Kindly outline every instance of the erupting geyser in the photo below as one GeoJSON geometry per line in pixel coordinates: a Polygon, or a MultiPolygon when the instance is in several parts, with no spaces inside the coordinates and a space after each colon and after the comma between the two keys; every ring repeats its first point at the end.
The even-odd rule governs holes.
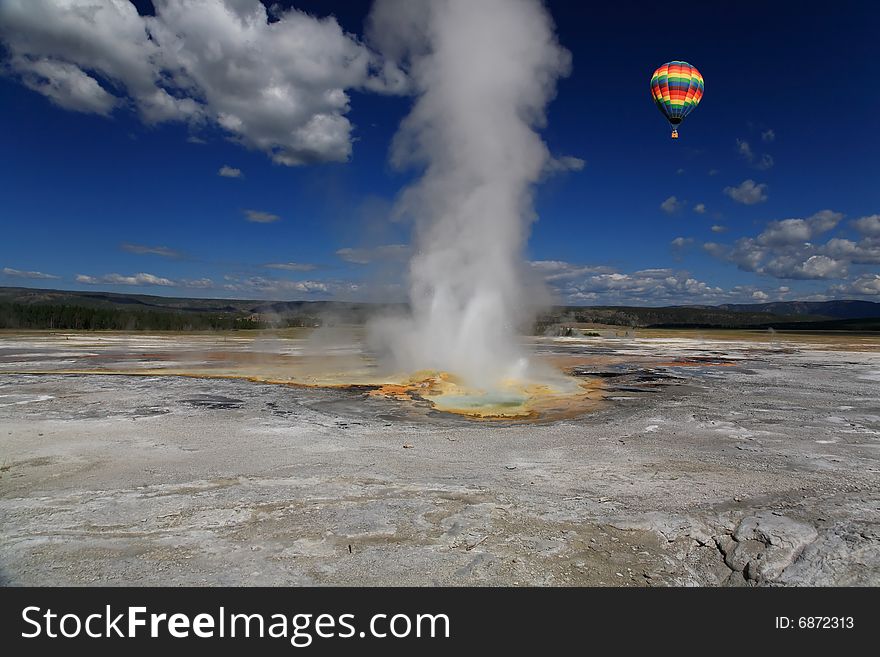
{"type": "Polygon", "coordinates": [[[528,361],[517,340],[518,329],[527,322],[533,305],[526,290],[523,250],[533,216],[532,189],[552,160],[536,129],[544,125],[546,105],[555,93],[556,79],[569,73],[570,53],[558,44],[550,15],[538,0],[378,0],[370,16],[371,39],[386,57],[408,71],[417,98],[411,113],[403,122],[392,146],[392,162],[399,166],[423,166],[424,176],[400,195],[396,212],[414,219],[416,248],[409,270],[411,313],[408,317],[378,322],[372,326],[372,344],[391,356],[396,367],[410,371],[427,369],[450,372],[470,385],[486,390],[497,389],[507,380],[528,378],[528,361]]]}

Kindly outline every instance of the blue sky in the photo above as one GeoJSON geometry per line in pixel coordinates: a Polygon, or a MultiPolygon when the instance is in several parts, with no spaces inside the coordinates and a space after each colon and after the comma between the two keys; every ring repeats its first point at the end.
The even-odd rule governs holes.
{"type": "MultiPolygon", "coordinates": [[[[331,298],[376,300],[400,297],[410,236],[408,226],[390,218],[395,196],[415,174],[393,170],[388,161],[390,142],[413,99],[373,58],[360,69],[350,62],[372,57],[363,33],[370,2],[285,2],[324,21],[300,14],[291,28],[321,35],[300,47],[331,51],[328,71],[289,74],[293,86],[313,73],[326,88],[318,95],[311,77],[302,120],[284,107],[248,103],[247,89],[195,60],[178,59],[188,84],[145,81],[144,57],[120,35],[144,18],[123,7],[114,18],[75,23],[50,0],[0,0],[0,30],[6,74],[0,77],[0,175],[2,179],[0,284],[186,296],[303,299],[331,298]],[[303,140],[277,142],[287,120],[303,123],[303,140]],[[316,138],[305,120],[318,112],[335,118],[316,138]],[[154,89],[173,87],[172,96],[157,102],[154,89]],[[87,41],[91,46],[65,44],[65,34],[87,41]],[[326,95],[329,88],[346,93],[347,102],[326,95]]],[[[560,43],[572,52],[572,74],[560,81],[542,133],[553,155],[582,158],[585,168],[547,177],[536,192],[537,216],[525,255],[561,302],[653,305],[835,298],[880,299],[880,46],[880,10],[869,3],[839,3],[833,11],[790,3],[715,2],[681,8],[674,17],[655,3],[618,2],[587,8],[578,3],[550,3],[560,43]],[[682,126],[676,143],[649,96],[653,68],[671,59],[684,59],[698,67],[707,82],[704,100],[682,126]]],[[[268,42],[246,61],[255,85],[264,69],[284,72],[286,52],[268,42]]],[[[211,47],[212,32],[224,26],[207,24],[184,45],[194,51],[211,47]]],[[[166,30],[177,25],[166,0],[155,3],[166,30]]],[[[137,2],[143,15],[152,13],[148,3],[137,2]]]]}

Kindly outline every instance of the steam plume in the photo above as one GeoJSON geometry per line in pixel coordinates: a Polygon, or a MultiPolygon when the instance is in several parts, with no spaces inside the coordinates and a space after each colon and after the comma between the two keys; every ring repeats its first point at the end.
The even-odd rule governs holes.
{"type": "Polygon", "coordinates": [[[369,32],[372,42],[390,60],[407,68],[417,97],[411,113],[403,122],[391,148],[394,165],[423,167],[424,175],[401,195],[396,211],[415,220],[416,251],[409,266],[411,317],[374,325],[373,337],[391,353],[397,366],[410,370],[439,369],[457,374],[472,384],[489,388],[505,377],[520,376],[526,362],[518,346],[517,331],[529,314],[522,254],[533,215],[532,188],[553,161],[535,129],[544,126],[546,104],[554,96],[556,80],[569,72],[570,54],[557,42],[551,17],[538,0],[377,0],[370,17],[369,32]]]}

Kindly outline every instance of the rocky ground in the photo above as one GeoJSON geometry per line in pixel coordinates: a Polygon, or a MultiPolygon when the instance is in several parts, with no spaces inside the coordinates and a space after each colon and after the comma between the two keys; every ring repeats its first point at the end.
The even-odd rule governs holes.
{"type": "Polygon", "coordinates": [[[773,343],[692,338],[542,340],[540,352],[595,357],[596,367],[580,366],[580,375],[604,377],[606,403],[586,416],[543,424],[467,420],[371,395],[361,389],[307,389],[237,380],[91,374],[20,374],[24,364],[69,361],[63,348],[44,349],[0,337],[0,573],[3,584],[260,585],[333,584],[360,585],[880,585],[880,353],[876,350],[839,348],[779,339],[773,343]]]}

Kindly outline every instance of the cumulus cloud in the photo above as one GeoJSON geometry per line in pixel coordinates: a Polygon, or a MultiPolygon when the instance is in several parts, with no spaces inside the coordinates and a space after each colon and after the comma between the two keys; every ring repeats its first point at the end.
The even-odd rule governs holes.
{"type": "Polygon", "coordinates": [[[761,137],[764,142],[771,142],[775,140],[776,135],[774,130],[769,128],[761,133],[761,137]]]}
{"type": "Polygon", "coordinates": [[[829,291],[836,295],[843,296],[880,296],[880,274],[866,274],[847,283],[830,287],[829,291]]]}
{"type": "Polygon", "coordinates": [[[148,273],[139,273],[128,276],[112,273],[97,277],[88,275],[78,274],[75,279],[78,282],[92,285],[99,284],[125,285],[140,286],[154,286],[173,287],[178,285],[170,279],[158,276],[148,273]]]}
{"type": "Polygon", "coordinates": [[[209,277],[191,279],[187,278],[171,279],[147,273],[140,273],[132,275],[122,275],[115,273],[98,276],[79,274],[74,279],[80,283],[90,285],[108,285],[153,286],[201,290],[213,290],[224,296],[230,295],[264,297],[276,297],[280,295],[296,295],[303,294],[310,295],[339,293],[346,294],[356,291],[357,286],[351,283],[308,280],[291,280],[260,276],[239,277],[234,275],[225,275],[219,284],[209,277]]]}
{"type": "Polygon", "coordinates": [[[405,259],[411,254],[411,249],[408,245],[402,244],[391,244],[368,248],[355,248],[347,247],[336,250],[336,255],[341,259],[349,263],[365,265],[375,262],[388,261],[400,261],[405,259]]]}
{"type": "Polygon", "coordinates": [[[543,260],[539,261],[532,261],[528,263],[543,279],[545,282],[554,283],[562,281],[571,280],[589,275],[614,273],[614,269],[605,266],[577,265],[569,263],[565,261],[553,260],[543,260]]]}
{"type": "Polygon", "coordinates": [[[183,279],[178,282],[178,286],[197,289],[206,289],[215,287],[212,279],[208,278],[200,278],[198,279],[183,279]]]}
{"type": "Polygon", "coordinates": [[[149,246],[124,242],[119,247],[126,252],[143,255],[155,255],[168,258],[179,258],[183,256],[180,252],[165,246],[149,246]]]}
{"type": "Polygon", "coordinates": [[[222,177],[233,178],[240,178],[244,176],[241,169],[232,167],[227,165],[223,165],[218,171],[218,175],[222,177]]]}
{"type": "Polygon", "coordinates": [[[752,161],[754,158],[754,154],[748,142],[741,139],[737,139],[737,152],[748,161],[752,161]]]}
{"type": "Polygon", "coordinates": [[[144,285],[167,286],[173,286],[176,284],[172,280],[147,273],[140,273],[130,276],[125,276],[115,273],[102,276],[102,282],[124,285],[144,285]]]}
{"type": "Polygon", "coordinates": [[[97,276],[78,274],[74,277],[77,282],[90,285],[117,285],[140,286],[150,286],[205,289],[214,288],[214,281],[209,278],[185,279],[174,280],[148,273],[139,273],[132,275],[123,275],[116,273],[104,274],[106,275],[97,276]]]}
{"type": "Polygon", "coordinates": [[[674,214],[682,210],[687,201],[680,201],[677,197],[673,195],[664,200],[660,205],[662,211],[668,214],[674,214]]]}
{"type": "Polygon", "coordinates": [[[704,249],[713,256],[736,264],[740,270],[769,275],[781,279],[818,279],[841,278],[847,275],[849,261],[832,257],[822,253],[822,249],[810,243],[795,245],[770,247],[762,245],[753,238],[741,238],[731,246],[712,243],[704,243],[704,249]]]}
{"type": "Polygon", "coordinates": [[[876,215],[866,216],[853,221],[852,224],[861,234],[871,237],[880,237],[880,214],[874,214],[876,215]]]}
{"type": "Polygon", "coordinates": [[[45,280],[51,280],[58,279],[61,277],[58,276],[38,271],[32,271],[20,270],[8,267],[4,267],[2,271],[3,275],[7,277],[28,279],[45,280]]]}
{"type": "Polygon", "coordinates": [[[828,231],[836,227],[843,217],[843,213],[836,212],[827,209],[818,212],[811,216],[807,220],[813,232],[814,236],[828,231]]]}
{"type": "Polygon", "coordinates": [[[754,167],[759,170],[766,170],[774,166],[774,160],[772,156],[766,153],[761,155],[759,159],[754,162],[754,167]]]}
{"type": "Polygon", "coordinates": [[[706,207],[704,203],[699,203],[695,205],[693,209],[695,213],[700,214],[704,214],[706,211],[706,207]]]}
{"type": "Polygon", "coordinates": [[[818,237],[838,226],[844,215],[830,210],[824,210],[806,218],[793,218],[769,222],[763,231],[754,237],[744,237],[729,245],[708,242],[703,248],[713,256],[736,264],[739,269],[784,279],[825,279],[846,278],[852,265],[880,264],[880,240],[868,236],[858,242],[836,237],[823,243],[815,241],[818,237]]]}
{"type": "Polygon", "coordinates": [[[678,250],[683,249],[693,244],[694,240],[691,238],[680,237],[676,237],[670,243],[673,248],[678,250]]]}
{"type": "Polygon", "coordinates": [[[740,156],[756,169],[763,170],[773,167],[774,161],[771,155],[765,153],[760,155],[754,152],[749,143],[745,140],[741,139],[736,140],[737,145],[736,149],[740,156]]]}
{"type": "Polygon", "coordinates": [[[765,246],[783,246],[803,243],[835,227],[844,215],[830,210],[823,210],[806,219],[791,218],[779,221],[771,221],[766,228],[757,238],[758,243],[765,246]]]}
{"type": "Polygon", "coordinates": [[[298,271],[302,272],[316,270],[316,265],[307,263],[287,262],[285,263],[271,263],[263,265],[265,268],[292,271],[298,271]]]}
{"type": "Polygon", "coordinates": [[[720,302],[734,298],[741,299],[743,293],[727,291],[694,278],[687,272],[664,268],[645,269],[629,273],[621,272],[611,267],[580,264],[556,260],[545,260],[529,262],[533,269],[557,295],[567,302],[574,303],[586,302],[660,305],[665,303],[700,302],[720,302]]]}
{"type": "Polygon", "coordinates": [[[11,57],[10,66],[19,73],[25,86],[47,97],[53,103],[65,109],[85,113],[91,113],[107,116],[119,103],[117,98],[103,89],[97,81],[75,65],[64,62],[41,59],[33,60],[28,57],[11,57]]]}
{"type": "Polygon", "coordinates": [[[722,233],[727,231],[729,229],[725,226],[721,225],[714,225],[712,226],[711,227],[711,231],[715,233],[722,233]]]}
{"type": "Polygon", "coordinates": [[[801,253],[779,255],[771,259],[760,269],[760,273],[766,273],[778,278],[789,279],[826,279],[841,278],[847,276],[847,262],[822,255],[810,255],[806,257],[801,253]]]}
{"type": "Polygon", "coordinates": [[[267,212],[248,209],[244,211],[245,217],[247,221],[255,223],[271,223],[279,221],[281,218],[279,215],[267,212]]]}
{"type": "Polygon", "coordinates": [[[856,242],[847,239],[835,238],[828,241],[823,248],[824,252],[833,257],[847,260],[855,264],[880,264],[880,239],[876,238],[866,238],[856,242]]]}
{"type": "Polygon", "coordinates": [[[155,16],[140,16],[129,0],[4,0],[0,5],[0,37],[8,49],[8,67],[23,83],[65,109],[107,115],[120,106],[134,107],[146,124],[181,120],[195,127],[210,123],[221,127],[232,140],[267,153],[277,164],[294,165],[322,161],[345,161],[350,157],[352,125],[348,119],[350,89],[397,93],[407,90],[407,78],[396,66],[380,59],[357,38],[344,32],[334,17],[318,18],[297,10],[274,10],[272,21],[260,0],[154,0],[155,16]]]}
{"type": "Polygon", "coordinates": [[[806,221],[802,219],[784,219],[786,220],[772,222],[758,237],[757,242],[766,246],[780,246],[805,242],[809,240],[812,232],[810,227],[806,221]]]}
{"type": "Polygon", "coordinates": [[[297,281],[258,276],[252,276],[244,278],[239,278],[235,276],[228,275],[224,277],[227,282],[222,286],[224,290],[241,293],[242,292],[261,295],[274,295],[288,293],[322,294],[330,292],[331,288],[326,282],[309,280],[297,281]]]}
{"type": "Polygon", "coordinates": [[[578,275],[564,278],[545,276],[545,280],[552,289],[566,301],[571,303],[590,302],[661,305],[669,303],[696,302],[721,302],[729,299],[729,293],[718,287],[710,285],[693,277],[687,272],[664,268],[645,269],[630,273],[619,272],[612,269],[550,261],[556,263],[555,270],[563,269],[572,272],[583,272],[578,275]]]}
{"type": "Polygon", "coordinates": [[[737,186],[729,186],[724,188],[723,192],[735,201],[747,205],[753,205],[767,200],[767,185],[763,183],[757,183],[751,179],[747,179],[737,186]]]}

